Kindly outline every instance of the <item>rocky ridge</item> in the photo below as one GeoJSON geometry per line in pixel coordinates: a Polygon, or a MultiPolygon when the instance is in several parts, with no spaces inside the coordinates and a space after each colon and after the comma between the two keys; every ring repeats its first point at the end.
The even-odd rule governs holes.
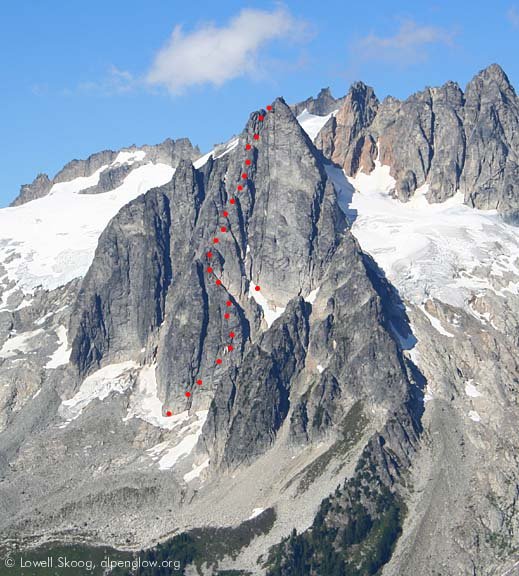
{"type": "Polygon", "coordinates": [[[455,82],[448,82],[440,88],[428,88],[402,101],[389,97],[380,103],[371,89],[361,83],[354,84],[334,117],[330,119],[319,135],[316,144],[325,154],[344,169],[349,176],[355,176],[359,170],[372,171],[376,157],[382,164],[391,166],[391,174],[396,180],[395,194],[403,201],[408,201],[418,188],[428,184],[427,199],[431,202],[442,202],[451,197],[459,190],[463,193],[467,204],[480,209],[496,209],[512,222],[516,221],[519,208],[517,185],[518,156],[517,129],[519,118],[519,100],[507,76],[498,65],[492,65],[481,72],[468,84],[464,93],[455,82]]]}

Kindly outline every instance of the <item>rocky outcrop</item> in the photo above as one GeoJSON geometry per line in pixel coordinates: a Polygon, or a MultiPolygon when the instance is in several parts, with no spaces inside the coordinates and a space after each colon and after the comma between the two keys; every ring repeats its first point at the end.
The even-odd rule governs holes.
{"type": "Polygon", "coordinates": [[[173,167],[177,166],[181,160],[188,160],[193,161],[201,156],[200,150],[197,146],[193,146],[188,138],[180,138],[175,140],[168,138],[161,143],[156,145],[144,145],[138,149],[145,151],[147,160],[156,163],[163,163],[173,167]]]}
{"type": "Polygon", "coordinates": [[[324,116],[338,109],[341,105],[344,99],[344,98],[335,99],[332,95],[329,87],[320,90],[320,91],[316,98],[311,97],[302,102],[291,106],[291,108],[295,116],[297,116],[305,110],[312,114],[324,116]]]}
{"type": "Polygon", "coordinates": [[[138,163],[133,163],[131,164],[117,164],[102,171],[99,176],[99,182],[94,186],[88,188],[81,191],[82,194],[95,194],[108,192],[113,190],[121,185],[126,177],[133,169],[139,165],[138,163]]]}
{"type": "Polygon", "coordinates": [[[52,186],[52,182],[49,178],[47,174],[39,174],[31,184],[26,184],[21,186],[20,192],[16,199],[9,206],[18,206],[25,203],[42,197],[48,194],[52,186]]]}
{"type": "Polygon", "coordinates": [[[468,85],[465,92],[464,121],[466,140],[466,159],[460,187],[468,204],[483,209],[497,209],[508,217],[517,220],[519,213],[519,100],[505,73],[498,65],[492,65],[476,76],[468,85]]]}
{"type": "Polygon", "coordinates": [[[379,103],[372,89],[361,82],[356,82],[343,100],[342,105],[336,115],[330,118],[318,135],[315,142],[316,146],[322,150],[326,157],[343,167],[348,174],[355,174],[359,169],[369,173],[374,166],[373,159],[376,153],[376,147],[374,139],[367,129],[372,123],[377,113],[379,103]]]}
{"type": "Polygon", "coordinates": [[[76,159],[69,162],[57,173],[53,179],[53,184],[72,180],[79,177],[89,177],[101,167],[111,163],[117,155],[117,152],[110,150],[104,150],[104,151],[93,154],[86,159],[78,160],[76,159]]]}
{"type": "Polygon", "coordinates": [[[451,197],[459,190],[463,193],[467,204],[482,209],[496,209],[511,221],[516,221],[519,208],[518,176],[519,172],[518,144],[519,100],[506,75],[500,67],[494,64],[481,72],[467,85],[465,93],[452,81],[438,88],[428,88],[402,101],[389,97],[379,104],[371,89],[358,82],[353,85],[336,116],[330,119],[316,138],[316,144],[329,159],[343,167],[347,174],[353,176],[360,170],[369,173],[374,166],[374,160],[378,157],[381,163],[391,166],[391,174],[396,179],[395,195],[403,201],[408,201],[417,189],[427,183],[426,197],[431,202],[442,202],[451,197]]]}

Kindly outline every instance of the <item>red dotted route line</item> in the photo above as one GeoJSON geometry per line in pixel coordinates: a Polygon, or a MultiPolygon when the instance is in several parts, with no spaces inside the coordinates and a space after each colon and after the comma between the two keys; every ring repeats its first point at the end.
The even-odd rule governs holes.
{"type": "MultiPolygon", "coordinates": [[[[252,158],[246,157],[244,161],[244,170],[241,174],[241,179],[245,184],[249,181],[249,176],[247,170],[252,164],[252,158]]],[[[230,231],[230,223],[228,220],[229,214],[229,210],[222,210],[221,214],[226,220],[226,225],[222,225],[218,228],[223,235],[230,231]]],[[[205,255],[207,260],[206,274],[215,276],[214,268],[211,265],[211,260],[214,255],[212,251],[208,250],[205,255]]],[[[231,353],[234,349],[233,341],[236,335],[234,331],[231,330],[228,335],[229,340],[225,345],[224,351],[231,353]]],[[[253,144],[246,142],[244,151],[249,152],[253,149],[253,144]]],[[[218,245],[221,239],[216,235],[212,240],[212,245],[218,245]]],[[[244,185],[239,182],[236,187],[237,192],[244,191],[244,185]]],[[[233,307],[232,300],[226,299],[226,307],[230,309],[233,307]]],[[[221,357],[217,357],[215,361],[215,365],[220,365],[224,362],[221,357]]],[[[236,199],[233,195],[229,200],[229,204],[233,206],[236,204],[236,199]]],[[[171,409],[167,409],[165,413],[166,417],[170,417],[174,414],[171,409]]],[[[216,277],[214,282],[218,286],[223,286],[221,279],[216,277]]],[[[257,120],[261,122],[265,119],[265,114],[258,114],[257,120]]],[[[257,142],[260,138],[259,133],[253,133],[253,140],[257,142]]],[[[230,312],[224,312],[224,319],[228,321],[231,317],[230,312]]],[[[195,381],[197,385],[202,386],[204,381],[200,378],[195,381]]],[[[271,112],[273,107],[269,104],[266,108],[267,112],[271,112]]],[[[191,395],[191,391],[186,391],[185,396],[189,398],[191,395]]],[[[255,286],[256,291],[260,291],[260,286],[255,286]]]]}

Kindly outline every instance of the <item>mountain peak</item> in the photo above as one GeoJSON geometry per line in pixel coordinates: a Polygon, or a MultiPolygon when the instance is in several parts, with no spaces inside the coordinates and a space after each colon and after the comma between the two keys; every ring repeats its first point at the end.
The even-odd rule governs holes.
{"type": "Polygon", "coordinates": [[[488,86],[493,84],[497,84],[501,91],[505,91],[514,90],[512,85],[508,77],[500,65],[496,63],[493,63],[479,72],[467,85],[467,91],[469,91],[472,87],[476,85],[480,87],[488,86]]]}

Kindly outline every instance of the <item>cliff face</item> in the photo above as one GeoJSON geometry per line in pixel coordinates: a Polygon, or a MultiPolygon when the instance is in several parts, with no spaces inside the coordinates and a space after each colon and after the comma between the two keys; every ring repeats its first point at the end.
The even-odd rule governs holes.
{"type": "Polygon", "coordinates": [[[106,365],[136,357],[143,347],[148,358],[156,363],[157,385],[165,404],[210,412],[203,435],[213,462],[233,466],[253,460],[273,444],[287,417],[291,419],[290,434],[293,440],[309,440],[341,421],[345,407],[362,398],[389,408],[407,399],[407,384],[394,343],[381,324],[380,304],[366,273],[360,251],[339,208],[336,193],[313,146],[284,102],[278,99],[263,122],[253,114],[235,149],[197,171],[187,164],[180,165],[170,183],[128,204],[112,221],[100,239],[94,261],[82,284],[71,321],[72,361],[84,375],[106,365]],[[245,189],[235,194],[234,190],[241,180],[245,143],[253,142],[245,189]],[[234,331],[233,350],[216,365],[229,331],[234,331]],[[251,295],[254,286],[259,286],[268,308],[262,310],[251,295]],[[267,332],[268,309],[283,312],[267,332]],[[225,319],[226,300],[232,304],[232,319],[225,319]],[[317,296],[313,304],[304,300],[313,290],[317,296]],[[207,247],[214,253],[207,263],[207,247]],[[223,235],[219,229],[224,223],[228,230],[223,235]],[[195,383],[200,379],[205,383],[200,389],[195,383]],[[228,216],[222,217],[223,207],[227,207],[228,216]]]}

